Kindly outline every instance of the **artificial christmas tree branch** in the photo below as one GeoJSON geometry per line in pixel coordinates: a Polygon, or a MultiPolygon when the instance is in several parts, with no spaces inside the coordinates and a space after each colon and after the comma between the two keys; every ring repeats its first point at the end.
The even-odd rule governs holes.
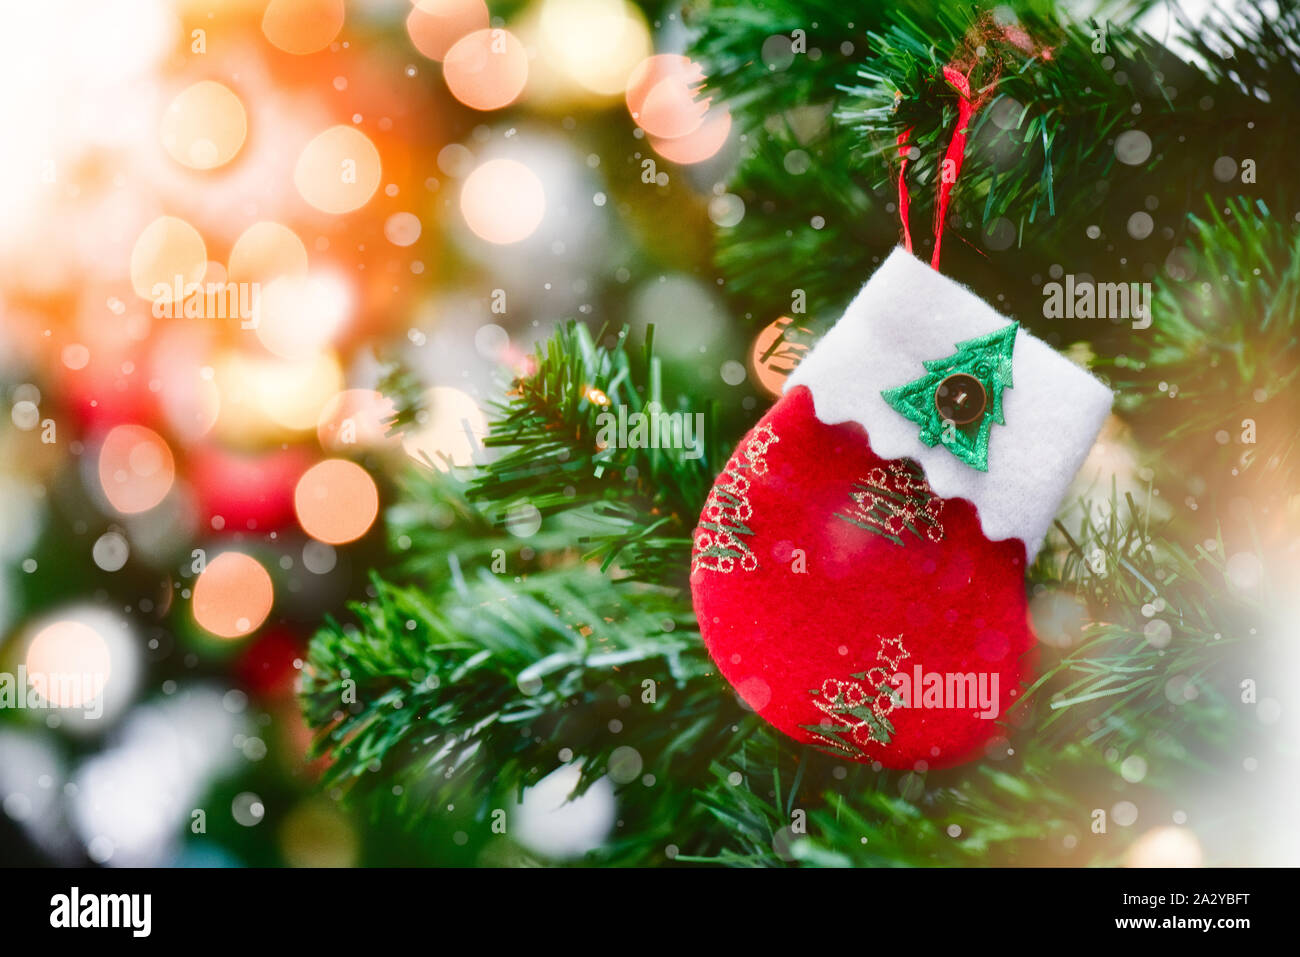
{"type": "MultiPolygon", "coordinates": [[[[552,336],[497,410],[489,445],[505,454],[477,468],[467,489],[444,477],[414,480],[389,517],[403,557],[350,625],[332,625],[315,638],[304,690],[309,721],[326,731],[318,748],[334,760],[328,778],[387,805],[394,780],[402,781],[412,823],[451,788],[488,810],[556,768],[566,747],[588,786],[623,740],[636,748],[655,783],[619,783],[621,831],[590,861],[633,864],[702,861],[735,866],[1042,863],[1045,839],[1063,863],[1114,863],[1130,840],[1124,829],[1094,835],[1089,816],[1114,802],[1113,789],[1097,784],[1140,750],[1153,764],[1141,785],[1146,807],[1176,806],[1176,787],[1254,747],[1257,721],[1237,703],[1237,683],[1264,652],[1259,595],[1243,594],[1228,577],[1223,537],[1210,549],[1198,515],[1166,523],[1118,492],[1082,503],[1080,520],[1056,528],[1028,575],[1032,593],[1064,596],[1078,611],[1078,629],[1062,649],[1051,646],[988,759],[962,769],[894,772],[850,764],[787,740],[745,712],[704,656],[684,582],[695,518],[739,431],[712,428],[700,459],[671,450],[600,447],[597,417],[608,408],[663,403],[654,357],[577,324],[552,336]],[[545,517],[525,560],[506,527],[512,510],[526,503],[545,517]],[[508,575],[492,573],[494,551],[508,554],[508,575]],[[356,681],[356,705],[340,704],[346,680],[356,681]],[[653,702],[637,705],[643,681],[659,690],[653,702]]],[[[730,100],[748,150],[732,185],[746,201],[746,218],[722,231],[718,257],[732,301],[755,327],[788,310],[793,289],[805,289],[813,307],[807,323],[821,331],[898,237],[894,136],[909,123],[919,154],[908,176],[931,185],[955,115],[953,90],[932,79],[977,21],[979,13],[863,4],[862,13],[779,1],[757,8],[734,2],[693,6],[711,89],[730,100]],[[767,38],[800,29],[823,55],[774,70],[758,54],[767,38]]],[[[1251,18],[1233,34],[1205,26],[1192,41],[1208,66],[1196,70],[1115,15],[1104,31],[1113,65],[1092,52],[1093,24],[1064,24],[1051,4],[1014,5],[1037,50],[1018,61],[1006,50],[994,95],[981,109],[955,199],[959,233],[978,245],[984,223],[1000,217],[1015,222],[1018,274],[1094,259],[1082,230],[1116,201],[1114,135],[1129,118],[1154,141],[1147,167],[1160,169],[1162,208],[1214,194],[1204,154],[1176,147],[1178,132],[1249,115],[1267,125],[1261,89],[1281,119],[1298,98],[1291,56],[1297,5],[1287,2],[1273,21],[1251,18]]],[[[1179,463],[1188,439],[1273,397],[1295,379],[1297,264],[1294,230],[1268,211],[1291,210],[1292,183],[1278,174],[1243,199],[1171,229],[1170,240],[1190,231],[1199,273],[1156,277],[1156,323],[1143,335],[1079,324],[1061,327],[1067,340],[1083,340],[1143,435],[1152,464],[1179,463]],[[1158,383],[1178,383],[1196,402],[1186,420],[1142,416],[1169,396],[1158,383]]],[[[1266,460],[1281,477],[1294,473],[1296,433],[1272,429],[1266,460]]],[[[1264,165],[1278,161],[1283,140],[1260,133],[1247,148],[1264,165]]],[[[1007,299],[1037,308],[1021,276],[1007,299]]],[[[961,267],[976,257],[955,243],[944,253],[961,267]]],[[[990,262],[985,283],[1005,280],[990,262]]]]}
{"type": "MultiPolygon", "coordinates": [[[[1300,466],[1296,451],[1300,436],[1289,414],[1289,397],[1300,372],[1300,239],[1292,226],[1279,222],[1262,202],[1236,198],[1228,200],[1222,210],[1210,207],[1203,216],[1189,216],[1195,237],[1190,249],[1204,279],[1182,282],[1163,277],[1156,282],[1154,310],[1161,318],[1125,355],[1099,357],[1098,364],[1118,387],[1121,408],[1129,414],[1147,441],[1159,443],[1178,456],[1178,443],[1222,430],[1236,440],[1245,428],[1260,440],[1243,456],[1241,442],[1215,443],[1211,453],[1226,465],[1253,476],[1265,473],[1267,485],[1260,490],[1276,494],[1295,487],[1300,466]],[[1168,400],[1168,384],[1178,386],[1181,415],[1171,429],[1157,434],[1144,427],[1142,413],[1168,400]]],[[[1202,444],[1195,455],[1204,457],[1207,448],[1202,444]]]]}
{"type": "MultiPolygon", "coordinates": [[[[408,585],[376,580],[374,600],[354,608],[356,623],[328,627],[315,638],[303,689],[309,721],[326,731],[317,748],[332,759],[326,782],[376,801],[399,801],[412,824],[449,793],[489,814],[558,766],[562,748],[582,764],[584,785],[608,770],[609,756],[622,740],[634,743],[657,785],[628,784],[619,795],[639,831],[622,836],[601,860],[613,863],[665,863],[664,847],[673,843],[681,858],[729,864],[935,863],[986,860],[992,847],[1012,863],[1038,844],[1023,809],[1052,807],[1057,830],[1086,816],[1091,795],[1069,794],[1051,782],[1098,765],[1098,747],[1131,748],[1158,730],[1172,759],[1194,761],[1237,740],[1224,688],[1208,685],[1175,715],[1164,714],[1166,681],[1177,673],[1212,675],[1221,671],[1245,608],[1213,609],[1206,598],[1221,591],[1222,564],[1206,553],[1192,561],[1151,527],[1135,503],[1105,502],[1106,523],[1096,522],[1090,504],[1078,528],[1044,551],[1030,578],[1037,586],[1065,589],[1085,602],[1092,621],[1077,650],[1059,658],[1022,705],[1034,716],[1018,733],[1016,774],[960,770],[911,776],[851,768],[812,749],[793,746],[754,722],[722,688],[703,652],[688,603],[679,591],[613,580],[579,559],[583,529],[562,527],[529,540],[539,552],[519,583],[490,573],[492,551],[515,545],[492,519],[496,503],[467,499],[457,481],[430,472],[411,484],[391,516],[391,535],[409,542],[396,576],[408,585]],[[1169,656],[1147,643],[1139,607],[1152,599],[1154,585],[1178,611],[1181,643],[1169,656]],[[918,825],[950,802],[948,818],[976,843],[954,841],[939,824],[918,825]],[[795,807],[810,813],[812,832],[785,833],[795,807]],[[778,791],[774,773],[783,766],[782,803],[769,807],[756,788],[778,791]],[[638,703],[645,680],[657,689],[652,705],[638,703]],[[620,739],[602,732],[612,716],[624,724],[620,739]],[[1111,694],[1086,697],[1099,680],[1111,694]],[[562,564],[545,571],[543,555],[562,564]]],[[[567,396],[526,399],[543,418],[561,418],[567,396]]],[[[549,345],[574,341],[566,330],[549,345]]]]}
{"type": "MultiPolygon", "coordinates": [[[[728,100],[745,130],[778,129],[753,136],[734,182],[751,215],[720,234],[718,260],[757,327],[788,309],[791,289],[814,287],[807,325],[824,329],[897,236],[898,133],[910,129],[908,179],[929,196],[953,130],[958,94],[943,80],[942,67],[967,46],[975,28],[989,37],[971,86],[995,75],[981,61],[997,61],[996,82],[974,120],[951,223],[960,238],[978,248],[996,222],[998,249],[1013,248],[1015,283],[1002,282],[988,256],[952,243],[954,273],[977,290],[1005,293],[1008,315],[1032,325],[1042,303],[1021,278],[1065,260],[1076,262],[1078,272],[1091,272],[1103,249],[1081,243],[1081,223],[1097,222],[1124,243],[1124,219],[1107,224],[1106,210],[1141,208],[1146,195],[1184,209],[1218,186],[1212,157],[1188,146],[1214,143],[1215,153],[1279,172],[1249,186],[1272,209],[1289,209],[1296,196],[1281,128],[1300,101],[1300,78],[1287,45],[1300,29],[1300,6],[1286,0],[1272,19],[1249,10],[1233,29],[1208,23],[1191,28],[1191,45],[1206,65],[1200,69],[1132,25],[1143,4],[1116,4],[1096,21],[1069,23],[1054,4],[1031,2],[1002,5],[1031,45],[1028,52],[1000,37],[979,7],[942,4],[840,6],[834,15],[779,3],[762,18],[737,10],[747,3],[699,3],[693,21],[703,31],[695,50],[711,67],[708,89],[728,100]],[[817,59],[805,53],[773,68],[754,54],[773,33],[803,30],[817,59]],[[747,255],[779,241],[799,256],[763,258],[765,269],[746,269],[747,255]],[[791,174],[784,163],[795,148],[815,157],[806,171],[791,174]],[[782,145],[780,128],[793,117],[803,117],[804,135],[782,145]],[[1128,130],[1134,148],[1119,160],[1114,144],[1128,130]],[[839,267],[823,278],[820,263],[839,267]],[[1060,198],[1070,215],[1054,212],[1060,198]]],[[[933,212],[928,200],[912,212],[918,223],[933,212]]],[[[1067,334],[1091,339],[1099,330],[1071,327],[1067,334]]],[[[1182,238],[1185,224],[1174,223],[1172,239],[1182,238]]]]}
{"type": "Polygon", "coordinates": [[[639,355],[633,355],[626,346],[626,331],[612,338],[613,348],[598,347],[585,326],[569,323],[537,351],[535,372],[519,379],[485,443],[490,448],[511,449],[480,472],[470,491],[471,498],[507,505],[524,501],[546,516],[580,510],[592,524],[592,532],[583,539],[590,557],[600,557],[605,568],[617,559],[622,567],[646,580],[681,582],[681,557],[688,553],[693,503],[700,500],[712,476],[716,454],[703,442],[714,430],[705,428],[699,449],[601,445],[601,417],[622,406],[633,414],[697,414],[682,402],[670,409],[660,389],[659,359],[653,355],[653,326],[639,355]]]}

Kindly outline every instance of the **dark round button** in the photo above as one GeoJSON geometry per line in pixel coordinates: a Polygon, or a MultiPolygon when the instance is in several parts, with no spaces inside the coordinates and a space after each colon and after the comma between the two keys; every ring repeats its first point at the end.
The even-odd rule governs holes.
{"type": "Polygon", "coordinates": [[[942,418],[958,425],[965,425],[978,421],[984,412],[986,404],[986,395],[983,385],[976,377],[964,373],[957,373],[948,376],[940,382],[935,391],[935,407],[942,418]]]}

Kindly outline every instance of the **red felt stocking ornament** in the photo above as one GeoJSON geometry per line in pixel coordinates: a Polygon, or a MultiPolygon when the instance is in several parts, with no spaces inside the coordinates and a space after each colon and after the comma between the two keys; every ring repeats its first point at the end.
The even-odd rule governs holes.
{"type": "Polygon", "coordinates": [[[1067,489],[1110,411],[1111,395],[1106,386],[902,248],[895,250],[787,381],[784,395],[741,442],[708,496],[694,539],[690,582],[702,636],[719,670],[745,702],[785,734],[846,758],[896,768],[952,765],[979,755],[989,739],[1005,732],[1006,715],[1031,675],[1035,640],[1028,621],[1024,576],[1067,489]]]}
{"type": "Polygon", "coordinates": [[[954,764],[973,756],[998,730],[1030,671],[1034,640],[1027,617],[1024,577],[1072,477],[1084,459],[1109,411],[1111,396],[1106,387],[961,287],[899,248],[881,266],[840,320],[789,378],[785,394],[742,441],[709,494],[694,540],[690,582],[703,638],[718,668],[747,704],[787,735],[852,759],[898,768],[954,764]]]}

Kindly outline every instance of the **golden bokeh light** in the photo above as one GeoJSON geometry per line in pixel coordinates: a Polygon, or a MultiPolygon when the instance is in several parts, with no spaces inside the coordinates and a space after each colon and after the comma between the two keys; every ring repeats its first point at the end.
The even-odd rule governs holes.
{"type": "Polygon", "coordinates": [[[46,626],[34,636],[26,652],[25,665],[28,681],[42,699],[59,708],[79,708],[92,704],[102,693],[111,673],[111,654],[107,643],[100,633],[85,623],[74,620],[60,620],[46,626]]]}
{"type": "Polygon", "coordinates": [[[605,97],[616,96],[624,92],[631,73],[652,51],[650,33],[641,10],[626,0],[544,0],[540,9],[539,30],[541,51],[548,64],[587,91],[605,97]]]}
{"type": "Polygon", "coordinates": [[[716,155],[726,142],[731,130],[732,122],[729,110],[723,109],[711,110],[700,127],[684,136],[671,139],[649,136],[651,147],[661,156],[671,162],[687,165],[706,161],[716,155]]]}
{"type": "Polygon", "coordinates": [[[343,372],[333,351],[323,351],[303,360],[290,360],[273,356],[226,352],[214,364],[214,373],[221,399],[221,408],[215,431],[219,438],[231,445],[243,447],[287,439],[298,433],[314,430],[324,407],[343,387],[343,372]]]}
{"type": "Polygon", "coordinates": [[[367,203],[378,187],[382,176],[382,166],[379,152],[369,138],[353,127],[337,125],[322,132],[307,144],[300,155],[294,173],[294,183],[299,193],[308,204],[327,213],[342,214],[359,208],[367,203]]]}
{"type": "Polygon", "coordinates": [[[143,426],[132,424],[115,426],[106,436],[99,454],[98,473],[102,489],[110,505],[119,512],[129,514],[144,512],[158,505],[171,489],[175,478],[175,463],[171,449],[157,433],[143,426]]]}
{"type": "Polygon", "coordinates": [[[231,250],[228,263],[229,281],[265,284],[279,276],[304,276],[308,270],[308,254],[304,244],[293,230],[277,222],[261,221],[247,228],[236,240],[231,250]]]}
{"type": "Polygon", "coordinates": [[[180,164],[196,170],[208,170],[224,165],[236,156],[245,141],[247,130],[247,117],[242,102],[229,88],[218,82],[207,80],[195,84],[178,93],[164,113],[161,126],[161,141],[168,154],[180,164]]]}
{"type": "Polygon", "coordinates": [[[369,530],[377,517],[379,504],[377,486],[366,470],[346,459],[329,459],[315,465],[302,475],[297,484],[294,496],[295,513],[304,532],[313,538],[331,545],[343,544],[360,538],[369,530]]]}
{"type": "Polygon", "coordinates": [[[343,386],[343,374],[336,356],[331,352],[322,352],[306,360],[272,362],[258,367],[257,394],[259,404],[272,420],[289,429],[300,432],[314,429],[324,406],[343,386]]]}
{"type": "Polygon", "coordinates": [[[274,603],[274,588],[269,574],[257,560],[240,552],[228,551],[217,556],[207,563],[194,585],[192,595],[192,611],[195,621],[207,631],[222,638],[238,638],[250,634],[264,622],[274,603]]]}
{"type": "Polygon", "coordinates": [[[332,341],[349,318],[353,296],[347,284],[339,277],[329,274],[301,276],[280,276],[261,288],[257,313],[256,336],[269,351],[283,358],[294,360],[305,360],[332,341]]]}
{"type": "Polygon", "coordinates": [[[398,436],[388,436],[388,429],[398,413],[393,400],[372,389],[349,389],[341,392],[330,399],[322,410],[317,427],[318,439],[323,450],[332,453],[352,452],[394,445],[400,440],[398,436]]]}
{"type": "Polygon", "coordinates": [[[509,244],[521,241],[533,234],[542,221],[546,207],[545,192],[540,179],[525,164],[509,159],[494,159],[481,164],[466,179],[462,187],[460,198],[461,211],[467,225],[478,237],[495,244],[509,244]]]}
{"type": "Polygon", "coordinates": [[[685,56],[674,54],[658,54],[648,58],[636,67],[628,81],[626,96],[627,107],[633,119],[647,134],[664,139],[683,137],[697,130],[702,124],[708,108],[708,101],[696,99],[705,78],[702,68],[685,56]]]}
{"type": "Polygon", "coordinates": [[[489,12],[485,0],[416,0],[406,20],[406,29],[415,48],[424,56],[435,61],[441,61],[456,42],[469,33],[487,28],[489,24],[489,12]]]}
{"type": "Polygon", "coordinates": [[[175,289],[179,277],[182,290],[191,283],[201,282],[205,275],[208,261],[205,243],[199,231],[184,220],[171,216],[162,216],[152,222],[142,231],[133,248],[130,260],[130,273],[133,290],[142,298],[161,303],[169,303],[176,300],[175,289]]]}
{"type": "Polygon", "coordinates": [[[277,48],[294,55],[307,55],[324,49],[335,39],[343,25],[345,17],[345,0],[271,0],[263,14],[262,27],[264,35],[277,48]]]}
{"type": "Polygon", "coordinates": [[[450,92],[463,104],[479,111],[496,110],[509,105],[523,92],[528,76],[528,55],[521,42],[510,31],[500,28],[478,30],[464,36],[448,50],[444,59],[444,78],[450,92]]]}
{"type": "Polygon", "coordinates": [[[418,423],[415,431],[407,433],[403,438],[403,445],[409,456],[421,462],[430,461],[441,471],[447,471],[450,466],[461,467],[472,465],[488,432],[488,420],[476,401],[463,391],[450,387],[436,386],[427,390],[424,396],[424,409],[425,421],[418,423]]]}

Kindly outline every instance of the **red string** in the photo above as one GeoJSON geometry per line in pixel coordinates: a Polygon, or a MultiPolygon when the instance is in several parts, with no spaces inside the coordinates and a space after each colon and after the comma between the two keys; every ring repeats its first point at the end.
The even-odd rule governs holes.
{"type": "MultiPolygon", "coordinates": [[[[945,79],[959,94],[957,123],[941,167],[935,215],[934,231],[935,243],[931,264],[934,269],[939,269],[942,236],[952,191],[963,162],[970,122],[979,105],[971,99],[968,77],[952,66],[944,66],[943,71],[945,79]],[[944,172],[951,162],[951,174],[945,177],[944,172]]],[[[905,249],[913,251],[909,225],[909,196],[905,181],[907,155],[910,149],[907,142],[913,129],[909,126],[897,139],[901,161],[899,177],[899,210],[902,223],[905,249]]]]}
{"type": "Polygon", "coordinates": [[[931,267],[938,269],[942,236],[952,189],[962,166],[970,121],[977,107],[971,100],[968,78],[950,66],[945,66],[943,73],[946,81],[956,89],[959,94],[958,114],[956,126],[942,165],[935,216],[935,245],[931,267]],[[952,171],[950,176],[942,175],[950,162],[952,171]]]}
{"type": "Polygon", "coordinates": [[[898,180],[899,202],[899,208],[903,231],[904,247],[910,253],[913,249],[909,226],[909,198],[905,180],[908,157],[911,148],[907,143],[912,131],[910,126],[898,135],[897,141],[901,163],[898,180]]]}
{"type": "MultiPolygon", "coordinates": [[[[1038,46],[1026,31],[1016,26],[999,25],[988,13],[979,16],[963,38],[949,63],[943,67],[943,78],[959,95],[956,126],[941,165],[935,210],[933,268],[938,269],[943,231],[945,227],[952,191],[963,163],[970,125],[974,115],[994,89],[1004,66],[1004,55],[1052,58],[1052,48],[1038,46]],[[983,69],[981,93],[972,99],[969,76],[977,69],[983,69]]],[[[909,225],[909,199],[905,177],[913,128],[909,127],[897,137],[900,158],[899,187],[899,209],[903,230],[904,247],[911,253],[912,241],[909,225]]]]}

